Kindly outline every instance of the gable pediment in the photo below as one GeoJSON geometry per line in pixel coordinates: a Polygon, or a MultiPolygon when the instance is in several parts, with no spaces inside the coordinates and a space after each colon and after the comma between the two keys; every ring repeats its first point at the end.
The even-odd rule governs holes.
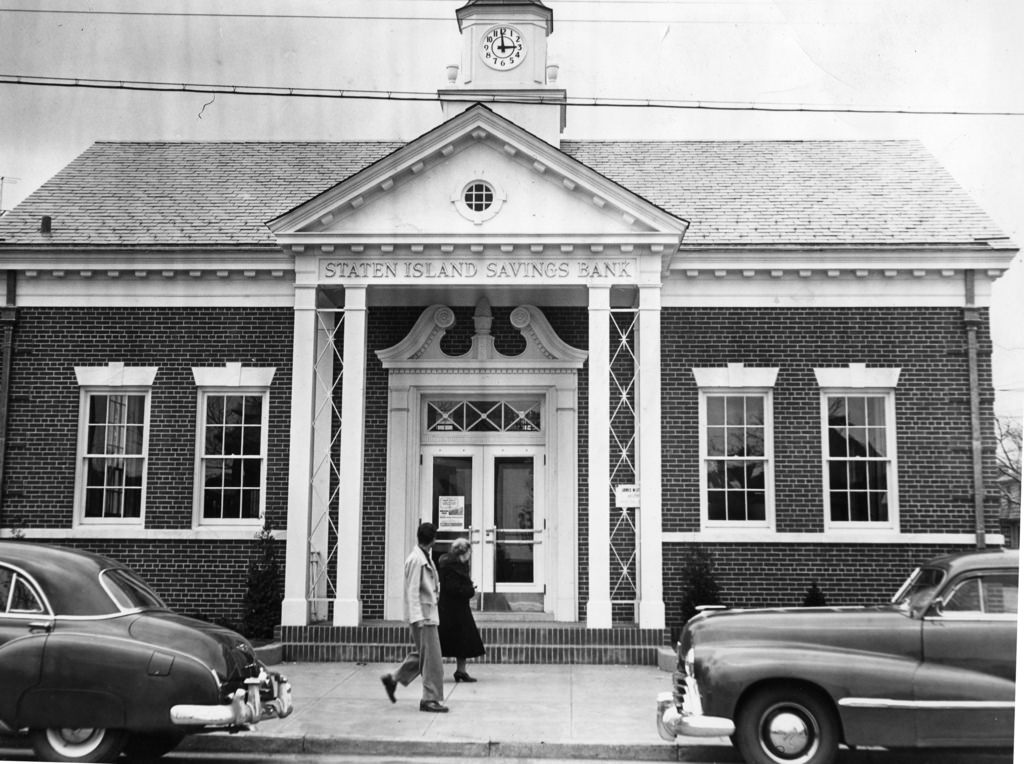
{"type": "Polygon", "coordinates": [[[524,233],[605,236],[671,234],[681,237],[689,223],[666,212],[486,108],[478,104],[268,224],[277,237],[334,240],[342,237],[404,234],[425,235],[510,236],[524,233]],[[490,207],[482,211],[468,208],[465,190],[476,182],[486,184],[493,192],[490,207]]]}

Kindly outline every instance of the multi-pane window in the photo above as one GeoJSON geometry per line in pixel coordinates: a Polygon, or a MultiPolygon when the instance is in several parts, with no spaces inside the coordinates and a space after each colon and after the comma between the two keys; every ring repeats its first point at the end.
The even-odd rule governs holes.
{"type": "Polygon", "coordinates": [[[706,517],[709,522],[748,522],[765,523],[768,519],[768,479],[770,467],[767,431],[769,396],[765,394],[709,394],[703,396],[704,415],[702,444],[706,517]]]}
{"type": "Polygon", "coordinates": [[[142,515],[146,449],[146,430],[147,392],[91,392],[86,395],[86,429],[83,456],[84,494],[83,518],[87,521],[139,520],[142,515]]]}
{"type": "Polygon", "coordinates": [[[478,181],[471,184],[465,189],[463,198],[466,205],[469,209],[475,212],[482,212],[490,208],[494,200],[494,191],[488,184],[481,181],[478,181]]]}
{"type": "Polygon", "coordinates": [[[539,400],[500,400],[430,400],[426,402],[427,432],[539,432],[541,428],[541,408],[539,400]]]}
{"type": "Polygon", "coordinates": [[[201,458],[200,474],[200,522],[253,521],[261,518],[266,457],[267,399],[266,393],[233,392],[207,392],[202,394],[201,458]]]}
{"type": "Polygon", "coordinates": [[[892,426],[888,412],[888,396],[881,394],[826,394],[825,401],[827,422],[826,453],[826,476],[829,518],[834,523],[890,523],[890,491],[892,480],[892,426]]]}

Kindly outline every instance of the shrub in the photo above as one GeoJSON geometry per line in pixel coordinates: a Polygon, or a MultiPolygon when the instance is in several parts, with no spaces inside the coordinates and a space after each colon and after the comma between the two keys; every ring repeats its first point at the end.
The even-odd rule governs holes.
{"type": "Polygon", "coordinates": [[[803,607],[823,607],[828,605],[827,599],[823,593],[819,588],[816,580],[812,580],[810,587],[806,591],[804,595],[803,607]]]}
{"type": "Polygon", "coordinates": [[[683,591],[680,606],[683,624],[698,613],[698,606],[721,604],[720,588],[714,576],[714,559],[711,553],[697,548],[689,557],[682,570],[683,591]]]}
{"type": "Polygon", "coordinates": [[[241,629],[242,634],[248,638],[268,639],[273,637],[274,627],[280,623],[281,591],[281,566],[278,560],[278,550],[271,526],[269,522],[255,537],[251,545],[241,629]]]}

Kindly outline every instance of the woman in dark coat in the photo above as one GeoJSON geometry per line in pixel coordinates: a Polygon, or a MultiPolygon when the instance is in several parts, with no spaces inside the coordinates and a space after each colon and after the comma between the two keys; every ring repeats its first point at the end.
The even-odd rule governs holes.
{"type": "Polygon", "coordinates": [[[476,591],[470,575],[470,564],[471,550],[469,541],[462,537],[452,542],[450,551],[441,556],[437,566],[440,579],[440,594],[438,602],[439,616],[439,635],[443,657],[455,657],[458,665],[454,675],[456,682],[473,682],[478,681],[466,672],[466,659],[483,655],[485,650],[469,605],[476,591]]]}

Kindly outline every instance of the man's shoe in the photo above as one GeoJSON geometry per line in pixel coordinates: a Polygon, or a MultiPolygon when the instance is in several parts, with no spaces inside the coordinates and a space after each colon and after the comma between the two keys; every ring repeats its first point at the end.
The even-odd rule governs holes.
{"type": "Polygon", "coordinates": [[[391,674],[385,674],[381,676],[381,681],[386,691],[388,698],[392,703],[396,703],[395,691],[398,684],[391,674]]]}
{"type": "Polygon", "coordinates": [[[449,709],[448,707],[435,700],[420,701],[420,711],[435,713],[448,713],[449,709]]]}

